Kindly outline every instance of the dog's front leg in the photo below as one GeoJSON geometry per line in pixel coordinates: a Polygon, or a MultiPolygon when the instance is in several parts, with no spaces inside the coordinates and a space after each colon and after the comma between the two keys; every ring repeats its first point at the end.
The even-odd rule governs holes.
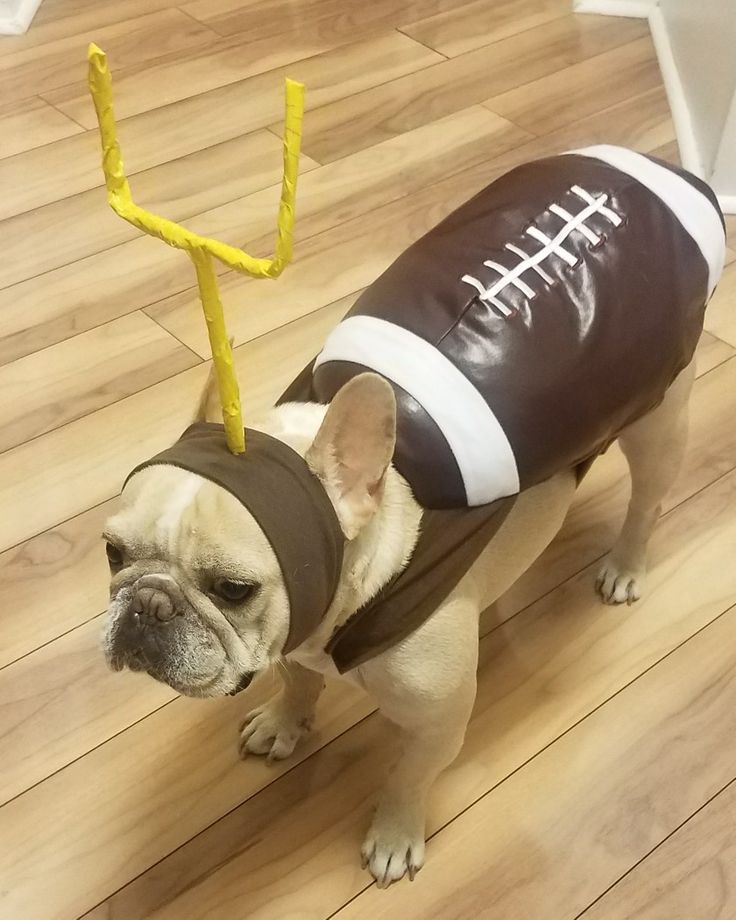
{"type": "Polygon", "coordinates": [[[369,869],[380,887],[386,887],[408,874],[411,880],[424,863],[425,847],[425,815],[427,794],[440,772],[455,759],[463,743],[466,723],[461,720],[467,715],[453,706],[446,711],[449,719],[460,718],[461,724],[427,727],[399,728],[402,752],[392,771],[380,796],[372,822],[361,851],[363,867],[369,869]]]}
{"type": "Polygon", "coordinates": [[[309,732],[313,722],[317,700],[324,686],[323,676],[292,661],[286,661],[283,668],[283,687],[276,696],[248,714],[240,729],[240,753],[243,758],[249,753],[266,755],[269,761],[284,759],[291,754],[300,738],[309,732]]]}
{"type": "Polygon", "coordinates": [[[371,673],[364,675],[366,687],[378,701],[381,711],[395,726],[398,734],[399,752],[380,795],[373,819],[362,848],[362,861],[382,888],[407,875],[412,879],[424,862],[425,840],[425,812],[428,793],[440,772],[452,762],[460,751],[475,697],[478,641],[477,634],[478,615],[477,604],[456,600],[447,604],[405,643],[378,659],[371,673]]]}

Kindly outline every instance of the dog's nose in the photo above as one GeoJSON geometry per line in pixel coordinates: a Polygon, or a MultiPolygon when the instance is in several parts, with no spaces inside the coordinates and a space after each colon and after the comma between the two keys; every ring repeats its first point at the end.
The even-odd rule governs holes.
{"type": "Polygon", "coordinates": [[[171,598],[167,593],[159,589],[151,587],[141,587],[134,597],[132,610],[135,614],[142,618],[154,619],[162,622],[166,622],[174,617],[177,611],[171,598]]]}
{"type": "Polygon", "coordinates": [[[130,611],[141,624],[164,623],[173,619],[183,608],[183,600],[181,592],[174,579],[166,575],[145,575],[138,579],[134,587],[135,592],[130,611]]]}

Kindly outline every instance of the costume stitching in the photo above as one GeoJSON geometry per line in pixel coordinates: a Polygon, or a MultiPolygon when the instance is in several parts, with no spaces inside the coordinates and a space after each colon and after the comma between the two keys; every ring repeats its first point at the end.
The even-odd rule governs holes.
{"type": "Polygon", "coordinates": [[[542,248],[531,255],[508,243],[505,247],[521,257],[521,261],[510,270],[490,259],[482,263],[502,276],[488,287],[471,274],[464,274],[460,280],[475,288],[483,302],[494,305],[504,316],[509,316],[516,311],[507,306],[496,296],[508,286],[513,285],[531,299],[535,293],[519,276],[532,269],[549,284],[554,281],[538,264],[555,254],[572,267],[579,262],[574,255],[561,245],[575,230],[583,234],[591,245],[598,246],[605,240],[584,223],[594,214],[599,214],[617,228],[623,223],[622,217],[606,205],[609,195],[602,194],[596,198],[578,185],[573,185],[569,190],[586,204],[575,216],[554,202],[549,208],[551,212],[566,222],[552,239],[533,225],[524,230],[526,235],[542,243],[542,248]]]}

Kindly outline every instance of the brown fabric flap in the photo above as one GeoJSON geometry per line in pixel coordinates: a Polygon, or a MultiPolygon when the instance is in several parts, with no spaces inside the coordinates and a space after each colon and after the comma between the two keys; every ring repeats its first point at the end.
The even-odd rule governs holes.
{"type": "Polygon", "coordinates": [[[497,531],[513,506],[516,495],[477,508],[426,511],[422,520],[422,528],[415,551],[407,568],[381,591],[374,600],[362,608],[334,633],[325,649],[331,655],[340,674],[348,671],[400,642],[423,624],[450,594],[497,531]]]}

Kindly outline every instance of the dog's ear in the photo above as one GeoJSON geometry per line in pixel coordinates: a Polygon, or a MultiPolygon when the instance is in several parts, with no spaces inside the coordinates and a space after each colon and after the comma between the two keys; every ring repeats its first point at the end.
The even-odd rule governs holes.
{"type": "Polygon", "coordinates": [[[306,455],[307,464],[323,483],[335,506],[342,528],[348,539],[353,539],[377,510],[382,497],[386,471],[393,456],[396,437],[396,404],[393,390],[385,380],[376,374],[364,373],[352,379],[339,391],[330,405],[315,440],[306,455]]]}

